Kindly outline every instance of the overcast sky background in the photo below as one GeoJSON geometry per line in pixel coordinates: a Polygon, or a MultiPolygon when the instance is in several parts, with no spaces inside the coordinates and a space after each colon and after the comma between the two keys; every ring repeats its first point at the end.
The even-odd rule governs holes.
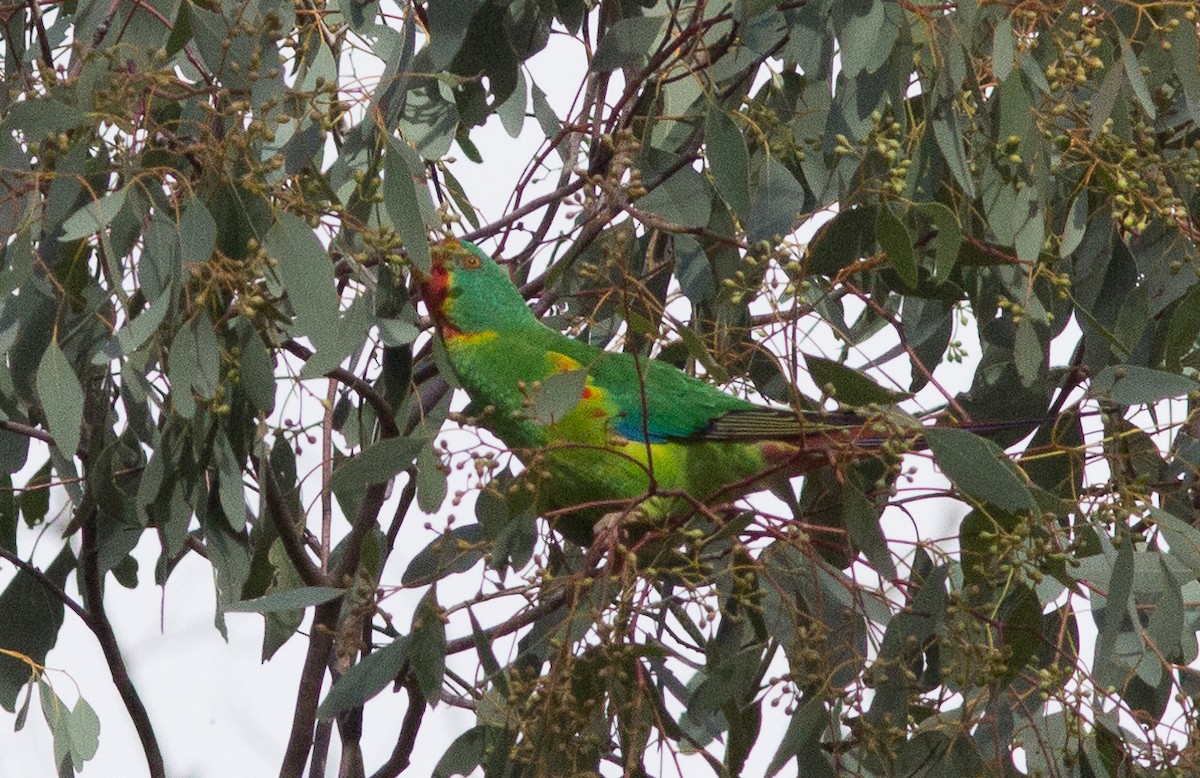
{"type": "MultiPolygon", "coordinates": [[[[228,644],[212,625],[215,602],[210,564],[189,554],[161,590],[151,582],[160,547],[155,533],[147,532],[134,553],[140,565],[141,586],[132,592],[108,578],[105,601],[132,676],[153,721],[171,777],[276,775],[291,724],[297,681],[307,645],[304,636],[294,636],[267,665],[260,662],[263,618],[255,614],[227,614],[228,644]]],[[[56,648],[48,655],[49,679],[62,699],[73,705],[79,691],[98,712],[101,722],[100,749],[82,772],[89,778],[125,778],[146,774],[140,744],[113,685],[93,634],[68,610],[56,648]]],[[[532,119],[520,139],[509,138],[494,115],[486,127],[471,134],[485,161],[478,166],[460,154],[452,169],[487,222],[503,216],[511,192],[544,138],[532,119]]],[[[53,775],[52,738],[35,703],[23,732],[12,732],[12,716],[0,716],[0,778],[53,775]]],[[[556,35],[547,49],[532,61],[533,76],[560,117],[567,115],[586,66],[579,43],[556,35]]],[[[452,738],[475,723],[475,714],[442,704],[427,714],[408,775],[428,776],[452,738]]],[[[386,691],[368,704],[362,745],[368,773],[390,755],[406,706],[405,696],[386,691]]],[[[445,526],[445,516],[435,516],[431,532],[412,517],[382,577],[383,584],[397,584],[409,560],[445,526]]],[[[951,537],[964,510],[960,504],[942,500],[921,502],[921,537],[951,537]]],[[[966,388],[980,351],[969,325],[957,333],[972,357],[963,365],[942,363],[936,377],[952,392],[966,388]]],[[[763,774],[787,722],[778,709],[764,721],[764,730],[745,774],[763,774]]],[[[23,530],[19,542],[24,557],[37,542],[36,561],[45,563],[57,553],[65,516],[40,536],[23,530]]],[[[480,589],[480,566],[439,586],[439,600],[444,606],[469,597],[480,589]]],[[[423,590],[393,594],[384,604],[403,631],[423,590]]],[[[912,520],[895,510],[884,518],[884,535],[901,540],[914,538],[912,520]]],[[[910,458],[919,468],[918,483],[940,483],[926,459],[910,458]]],[[[300,461],[300,473],[316,469],[320,445],[311,445],[300,461]]],[[[526,201],[554,187],[557,170],[527,190],[526,201]]],[[[1074,344],[1071,329],[1058,341],[1053,359],[1061,362],[1074,344]]],[[[884,371],[907,384],[908,364],[901,359],[884,371]]],[[[675,763],[666,755],[654,771],[666,777],[676,774],[675,763]]],[[[508,611],[476,610],[484,624],[500,620],[508,611]]],[[[471,655],[460,655],[451,662],[473,678],[471,655]]],[[[804,351],[837,353],[830,343],[803,343],[804,351]]],[[[327,774],[336,776],[339,750],[334,736],[327,774]]],[[[29,459],[34,469],[44,461],[44,448],[35,442],[29,459]]],[[[936,392],[928,387],[917,399],[917,404],[938,405],[936,392]]],[[[463,523],[473,516],[470,497],[455,512],[463,523]]],[[[11,579],[12,569],[0,563],[0,587],[11,579]]],[[[306,422],[320,418],[319,406],[303,409],[306,422]]],[[[326,395],[324,379],[310,383],[315,396],[326,395]]],[[[451,637],[463,633],[463,620],[451,623],[451,637]]],[[[320,476],[313,475],[307,493],[311,500],[320,476]]],[[[512,641],[496,646],[502,662],[512,641]]],[[[78,597],[73,575],[67,591],[78,597]]],[[[335,529],[335,538],[347,528],[343,521],[335,529]]],[[[297,416],[295,407],[281,415],[297,416]]],[[[892,344],[880,343],[878,353],[892,344]]]]}

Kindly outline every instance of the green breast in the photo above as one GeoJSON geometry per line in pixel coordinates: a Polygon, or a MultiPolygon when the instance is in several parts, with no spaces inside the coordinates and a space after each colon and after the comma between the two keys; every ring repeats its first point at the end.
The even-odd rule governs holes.
{"type": "Polygon", "coordinates": [[[551,424],[538,424],[533,413],[534,384],[589,357],[578,342],[560,343],[531,332],[527,337],[475,335],[446,342],[447,354],[463,388],[471,395],[473,413],[489,409],[478,421],[518,455],[537,484],[541,513],[577,506],[574,519],[588,527],[598,518],[648,494],[653,483],[659,492],[686,492],[698,501],[729,501],[741,495],[747,489],[729,490],[732,486],[745,485],[764,469],[764,460],[754,443],[672,440],[648,444],[623,437],[614,432],[619,411],[608,391],[590,383],[579,403],[551,424]],[[575,356],[563,358],[569,348],[575,356]]]}

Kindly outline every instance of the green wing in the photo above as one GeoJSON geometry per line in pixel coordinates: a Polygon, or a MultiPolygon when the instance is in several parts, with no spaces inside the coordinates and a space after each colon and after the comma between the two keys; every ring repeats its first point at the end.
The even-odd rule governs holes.
{"type": "Polygon", "coordinates": [[[672,441],[713,441],[750,442],[762,440],[795,440],[818,432],[857,427],[866,420],[854,414],[805,412],[761,406],[729,394],[666,363],[645,359],[637,360],[630,354],[601,352],[589,368],[589,383],[603,391],[613,410],[609,423],[612,430],[631,440],[656,443],[672,441]]]}

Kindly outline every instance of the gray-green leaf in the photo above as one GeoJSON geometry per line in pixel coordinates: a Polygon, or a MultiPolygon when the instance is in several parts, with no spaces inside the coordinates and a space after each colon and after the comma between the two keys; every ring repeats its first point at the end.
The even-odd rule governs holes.
{"type": "Polygon", "coordinates": [[[935,460],[946,476],[967,496],[982,503],[993,505],[1006,511],[1034,510],[1036,505],[1025,481],[1019,471],[999,446],[966,430],[947,428],[927,428],[924,433],[935,460]]]}
{"type": "Polygon", "coordinates": [[[63,223],[63,233],[60,240],[65,241],[77,240],[94,234],[105,228],[116,216],[124,204],[127,190],[122,189],[106,195],[88,204],[74,213],[63,223]]]}
{"type": "Polygon", "coordinates": [[[235,603],[225,608],[226,612],[244,612],[269,613],[301,609],[322,604],[343,596],[346,592],[342,589],[329,587],[314,587],[310,586],[275,592],[256,598],[235,603]]]}
{"type": "Polygon", "coordinates": [[[634,67],[644,64],[652,48],[658,42],[664,22],[663,17],[633,17],[619,20],[608,29],[597,48],[591,64],[592,70],[596,72],[607,72],[627,67],[634,67]]]}
{"type": "Polygon", "coordinates": [[[68,458],[74,456],[80,442],[84,400],[84,393],[79,381],[56,340],[52,339],[43,355],[36,377],[36,386],[47,420],[49,428],[60,451],[68,458]]]}

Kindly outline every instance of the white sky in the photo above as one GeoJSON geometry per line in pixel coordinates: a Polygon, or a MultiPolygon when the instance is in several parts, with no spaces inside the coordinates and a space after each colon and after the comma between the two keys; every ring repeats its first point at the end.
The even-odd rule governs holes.
{"type": "MultiPolygon", "coordinates": [[[[105,602],[134,681],[154,723],[170,776],[252,776],[277,774],[290,726],[297,682],[308,641],[295,636],[267,665],[259,662],[264,619],[256,614],[228,614],[229,643],[213,628],[214,597],[211,566],[193,554],[185,558],[162,590],[151,583],[160,545],[153,533],[146,533],[136,550],[142,585],[133,592],[108,579],[105,602]]],[[[68,704],[76,699],[73,684],[100,714],[100,751],[82,772],[90,778],[124,778],[145,774],[141,749],[92,634],[68,611],[57,645],[47,659],[50,681],[68,704]]],[[[531,117],[521,138],[509,139],[494,116],[485,128],[471,134],[485,161],[477,166],[458,152],[453,169],[487,222],[504,215],[509,196],[543,137],[531,117]]],[[[34,709],[23,732],[13,734],[5,719],[0,719],[0,777],[53,775],[51,736],[39,713],[34,709]]],[[[585,69],[578,43],[558,34],[533,62],[536,79],[560,117],[567,113],[585,69]]],[[[362,745],[368,774],[390,754],[406,705],[405,696],[387,690],[367,705],[362,745]]],[[[408,775],[428,775],[453,737],[475,723],[475,714],[442,704],[427,714],[408,775]]],[[[432,517],[433,532],[423,530],[414,516],[382,577],[384,585],[397,583],[409,560],[445,525],[442,517],[432,517]]],[[[964,508],[959,503],[943,500],[922,502],[921,537],[953,537],[964,508]]],[[[765,708],[764,728],[745,774],[763,774],[787,722],[778,709],[765,708]]],[[[480,590],[480,566],[439,586],[441,604],[450,605],[480,590]]],[[[963,365],[941,364],[936,376],[952,393],[967,387],[974,360],[963,365]]],[[[884,517],[884,536],[902,542],[914,539],[912,522],[897,510],[884,517]]],[[[385,604],[405,630],[421,590],[394,595],[385,604]]],[[[38,541],[35,561],[45,563],[57,552],[59,523],[38,541]]],[[[1065,362],[1078,334],[1072,326],[1056,344],[1051,364],[1065,362]]],[[[912,458],[919,484],[941,483],[926,458],[912,458]]],[[[970,325],[956,332],[974,359],[980,353],[970,325]]],[[[298,467],[302,473],[315,467],[320,446],[309,446],[298,467]]],[[[526,201],[553,187],[552,174],[526,190],[526,201]]],[[[339,749],[335,734],[326,774],[336,776],[339,749]]],[[[897,361],[884,370],[906,383],[908,366],[897,361]]],[[[672,760],[666,759],[651,770],[666,777],[675,774],[672,760]]],[[[472,678],[469,653],[450,660],[472,678]]],[[[23,554],[28,555],[34,535],[23,530],[19,543],[23,554]]],[[[469,498],[456,512],[462,523],[472,516],[469,498]]],[[[937,404],[933,388],[928,388],[916,402],[937,404]]],[[[0,587],[11,578],[11,568],[0,566],[0,587]]],[[[29,460],[36,465],[45,460],[36,444],[29,460]]],[[[462,619],[451,623],[452,637],[462,633],[462,619]]],[[[502,663],[510,645],[502,642],[496,649],[502,663]]],[[[325,395],[323,380],[312,383],[315,395],[325,395]]],[[[480,609],[484,624],[500,619],[480,609]]],[[[346,529],[344,521],[335,528],[335,537],[346,529]]],[[[76,595],[73,575],[67,589],[76,595]]],[[[320,415],[309,408],[306,420],[320,415]]]]}

